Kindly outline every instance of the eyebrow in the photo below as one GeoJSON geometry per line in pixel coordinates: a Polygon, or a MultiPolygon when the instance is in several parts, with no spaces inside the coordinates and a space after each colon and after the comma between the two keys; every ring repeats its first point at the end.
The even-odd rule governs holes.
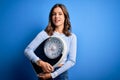
{"type": "Polygon", "coordinates": [[[58,11],[60,12],[54,12],[54,11],[51,13],[64,13],[62,12],[58,11]]]}

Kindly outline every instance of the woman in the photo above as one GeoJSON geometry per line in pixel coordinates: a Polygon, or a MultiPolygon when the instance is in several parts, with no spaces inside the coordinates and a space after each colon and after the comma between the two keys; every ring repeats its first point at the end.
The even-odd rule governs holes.
{"type": "Polygon", "coordinates": [[[76,60],[76,56],[77,40],[75,34],[74,35],[71,31],[71,24],[69,19],[69,15],[66,8],[63,4],[55,4],[52,8],[49,15],[49,21],[48,25],[45,30],[41,31],[35,38],[27,47],[25,50],[25,54],[28,58],[39,66],[41,67],[44,72],[45,73],[42,73],[38,74],[39,79],[43,79],[44,80],[48,79],[53,80],[68,80],[67,70],[73,66],[75,64],[76,60]],[[67,46],[67,54],[63,60],[58,66],[58,67],[54,69],[53,66],[48,63],[43,61],[38,57],[34,54],[34,50],[38,47],[40,43],[49,37],[51,36],[58,36],[62,37],[62,39],[66,42],[67,46]]]}

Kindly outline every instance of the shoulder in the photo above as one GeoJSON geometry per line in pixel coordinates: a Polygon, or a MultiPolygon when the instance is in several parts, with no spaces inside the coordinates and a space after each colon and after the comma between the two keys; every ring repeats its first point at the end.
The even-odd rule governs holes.
{"type": "Polygon", "coordinates": [[[46,30],[43,30],[39,32],[38,35],[46,35],[48,34],[44,31],[46,30]]]}
{"type": "Polygon", "coordinates": [[[76,34],[72,33],[71,34],[69,37],[73,39],[76,39],[76,37],[77,39],[76,34]]]}
{"type": "Polygon", "coordinates": [[[40,34],[46,34],[45,30],[43,30],[38,33],[40,34]]]}
{"type": "Polygon", "coordinates": [[[76,34],[72,33],[70,34],[72,35],[68,36],[68,40],[71,41],[77,41],[77,39],[76,34]]]}
{"type": "Polygon", "coordinates": [[[37,36],[46,37],[48,37],[48,34],[44,31],[46,30],[43,30],[39,32],[37,36]]]}

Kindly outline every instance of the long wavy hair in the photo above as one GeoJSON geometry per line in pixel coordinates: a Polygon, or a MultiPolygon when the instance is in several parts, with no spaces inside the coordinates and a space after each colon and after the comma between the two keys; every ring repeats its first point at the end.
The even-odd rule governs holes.
{"type": "Polygon", "coordinates": [[[53,23],[52,20],[52,14],[53,10],[57,7],[60,7],[62,10],[64,14],[65,19],[64,24],[63,32],[66,36],[70,36],[71,34],[71,25],[69,15],[67,10],[65,6],[66,5],[60,4],[55,4],[52,8],[49,15],[49,21],[47,26],[45,30],[49,36],[53,35],[53,33],[56,27],[53,23]]]}

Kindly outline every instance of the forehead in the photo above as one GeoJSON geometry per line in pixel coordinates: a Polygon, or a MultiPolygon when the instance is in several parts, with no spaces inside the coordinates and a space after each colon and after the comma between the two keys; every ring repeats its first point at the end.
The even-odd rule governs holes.
{"type": "Polygon", "coordinates": [[[53,9],[53,12],[62,12],[63,13],[62,9],[59,7],[57,7],[53,9]]]}

